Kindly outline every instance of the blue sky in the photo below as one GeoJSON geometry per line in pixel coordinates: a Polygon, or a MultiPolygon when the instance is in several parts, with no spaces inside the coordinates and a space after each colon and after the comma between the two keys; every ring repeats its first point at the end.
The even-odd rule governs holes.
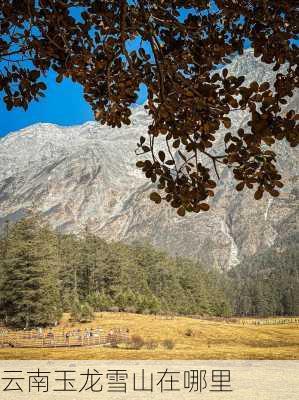
{"type": "MultiPolygon", "coordinates": [[[[2,99],[4,94],[0,91],[0,137],[6,135],[7,133],[21,129],[29,125],[39,122],[48,122],[60,125],[74,125],[83,123],[94,119],[93,113],[88,103],[84,100],[82,87],[78,84],[73,83],[70,79],[65,79],[58,85],[55,80],[56,75],[51,71],[46,78],[45,83],[47,84],[46,97],[40,98],[38,102],[33,101],[26,112],[21,108],[14,108],[8,112],[2,99]]],[[[137,104],[142,104],[146,99],[146,89],[142,86],[137,104]]],[[[139,40],[128,42],[128,50],[139,47],[139,40]]],[[[187,14],[192,11],[189,9],[182,9],[180,17],[183,21],[187,14]]],[[[78,10],[75,16],[79,17],[78,10]]],[[[215,8],[212,5],[212,8],[215,12],[215,8]]],[[[146,47],[146,43],[142,43],[146,47]]]]}
{"type": "Polygon", "coordinates": [[[46,80],[48,88],[46,92],[46,97],[40,99],[39,102],[34,101],[29,106],[27,112],[21,108],[15,108],[8,112],[1,96],[0,103],[0,136],[3,136],[9,132],[17,130],[37,122],[49,122],[62,125],[67,125],[80,124],[93,119],[92,109],[83,98],[81,86],[73,83],[71,80],[65,80],[60,84],[55,83],[55,74],[50,73],[46,80]]]}
{"type": "MultiPolygon", "coordinates": [[[[55,80],[56,73],[49,73],[45,81],[47,85],[46,97],[40,98],[38,102],[34,101],[30,104],[27,111],[20,108],[15,108],[8,112],[2,99],[3,95],[0,95],[0,136],[3,136],[10,132],[18,130],[35,123],[40,122],[48,122],[60,125],[74,125],[83,123],[94,119],[93,113],[88,103],[84,100],[82,87],[78,84],[73,83],[70,79],[64,79],[62,83],[57,84],[55,80]]],[[[145,98],[145,92],[143,88],[138,103],[140,104],[144,102],[145,98]]]]}

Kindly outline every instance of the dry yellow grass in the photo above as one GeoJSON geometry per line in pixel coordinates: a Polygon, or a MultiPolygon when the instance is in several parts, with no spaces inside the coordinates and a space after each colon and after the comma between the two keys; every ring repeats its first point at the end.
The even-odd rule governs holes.
{"type": "MultiPolygon", "coordinates": [[[[118,313],[102,313],[97,315],[95,321],[89,324],[80,325],[80,329],[99,326],[106,331],[112,328],[128,328],[131,334],[141,335],[145,340],[153,339],[160,342],[158,348],[154,350],[143,348],[139,350],[131,350],[123,348],[109,348],[105,347],[87,348],[29,349],[18,349],[8,348],[0,349],[0,359],[85,359],[100,359],[104,360],[121,359],[148,359],[152,360],[183,359],[299,359],[299,325],[294,323],[279,325],[243,325],[240,320],[235,323],[218,322],[180,317],[172,319],[164,319],[160,317],[118,313]],[[165,339],[174,339],[176,348],[170,350],[165,349],[161,343],[165,339]],[[191,330],[194,336],[186,336],[186,330],[191,330]]],[[[71,326],[68,322],[68,315],[65,315],[61,325],[67,328],[71,326]]],[[[73,324],[71,329],[76,328],[81,324],[73,324]]]]}

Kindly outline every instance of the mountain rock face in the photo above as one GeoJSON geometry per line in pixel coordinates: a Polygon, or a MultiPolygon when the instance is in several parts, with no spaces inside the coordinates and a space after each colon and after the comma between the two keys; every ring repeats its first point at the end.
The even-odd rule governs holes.
{"type": "MultiPolygon", "coordinates": [[[[24,215],[28,207],[37,207],[54,227],[65,232],[82,232],[86,226],[94,233],[109,240],[136,241],[147,241],[175,255],[189,257],[200,260],[204,265],[226,269],[235,265],[245,257],[256,254],[271,247],[282,247],[297,234],[298,190],[296,156],[296,149],[290,149],[286,143],[280,143],[278,160],[285,184],[280,197],[274,199],[267,195],[259,202],[253,200],[253,191],[245,190],[238,194],[234,189],[235,183],[230,179],[231,173],[229,169],[220,170],[221,179],[209,212],[180,217],[167,205],[156,205],[148,199],[153,186],[136,167],[136,157],[134,152],[139,136],[146,132],[150,120],[141,107],[134,110],[132,125],[115,130],[92,121],[81,126],[61,127],[50,124],[37,124],[8,135],[0,140],[0,226],[7,219],[16,220],[24,215]]],[[[248,83],[255,80],[273,82],[276,73],[268,66],[259,62],[249,49],[242,57],[234,59],[230,67],[231,74],[245,75],[248,83]]],[[[248,116],[244,111],[232,112],[233,127],[246,126],[248,116]]],[[[290,107],[298,109],[298,94],[292,98],[290,107]]]]}

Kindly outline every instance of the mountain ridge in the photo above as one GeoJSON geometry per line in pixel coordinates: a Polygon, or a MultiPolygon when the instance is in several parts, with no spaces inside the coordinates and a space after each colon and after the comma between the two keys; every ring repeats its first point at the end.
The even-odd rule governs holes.
{"type": "MultiPolygon", "coordinates": [[[[180,217],[167,205],[154,205],[149,199],[149,194],[153,186],[135,166],[137,159],[134,152],[139,136],[146,133],[150,118],[140,106],[132,111],[132,125],[118,129],[103,126],[96,122],[88,122],[80,126],[60,127],[54,124],[35,124],[20,131],[11,133],[0,140],[0,224],[7,219],[17,219],[25,214],[28,207],[36,206],[55,229],[79,234],[87,226],[96,234],[110,240],[137,241],[148,241],[158,247],[162,247],[174,255],[193,257],[207,265],[215,265],[221,269],[227,269],[237,264],[246,256],[254,255],[279,243],[283,246],[283,238],[298,233],[296,214],[298,207],[298,195],[296,150],[280,143],[278,161],[283,173],[285,186],[280,197],[276,199],[267,196],[259,202],[253,201],[253,192],[248,190],[236,194],[230,170],[226,168],[219,171],[221,179],[209,212],[180,217]]],[[[267,80],[273,82],[274,74],[270,67],[255,59],[251,51],[246,51],[244,55],[232,61],[229,72],[240,74],[247,72],[246,81],[267,80]]],[[[246,125],[248,116],[243,110],[232,113],[232,122],[234,129],[246,125]]],[[[298,94],[290,101],[298,107],[298,94]]],[[[219,142],[223,133],[220,129],[219,142]]]]}

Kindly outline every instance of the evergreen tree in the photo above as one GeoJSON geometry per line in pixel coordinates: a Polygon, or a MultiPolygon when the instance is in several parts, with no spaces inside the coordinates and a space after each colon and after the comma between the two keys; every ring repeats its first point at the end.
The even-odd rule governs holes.
{"type": "Polygon", "coordinates": [[[87,297],[87,302],[93,307],[95,311],[108,311],[114,304],[113,300],[102,290],[101,292],[98,291],[91,294],[87,297]]]}
{"type": "Polygon", "coordinates": [[[3,319],[10,325],[16,327],[40,326],[53,324],[60,317],[61,311],[70,312],[76,320],[90,320],[94,311],[109,311],[114,308],[122,311],[144,313],[172,313],[190,315],[213,315],[217,316],[242,315],[250,316],[299,315],[299,289],[298,250],[293,246],[282,252],[278,252],[271,250],[245,261],[227,273],[204,267],[187,259],[173,258],[147,244],[136,243],[130,246],[122,243],[108,243],[87,231],[81,236],[55,233],[48,227],[44,225],[39,217],[33,215],[11,226],[7,225],[0,242],[0,311],[3,319]]]}
{"type": "Polygon", "coordinates": [[[295,238],[292,238],[288,247],[281,251],[274,249],[270,249],[263,253],[244,261],[233,269],[228,275],[231,283],[227,291],[233,305],[233,310],[235,314],[240,315],[267,316],[278,315],[298,315],[299,311],[299,275],[298,254],[298,246],[295,246],[295,238]]]}
{"type": "Polygon", "coordinates": [[[86,322],[91,322],[94,318],[94,311],[91,305],[87,302],[80,302],[79,299],[76,299],[73,304],[71,312],[71,316],[72,320],[83,323],[86,322]]]}
{"type": "Polygon", "coordinates": [[[15,327],[24,328],[28,328],[34,326],[43,326],[53,324],[60,318],[61,314],[58,281],[58,269],[57,238],[53,232],[47,227],[40,227],[40,221],[36,216],[31,216],[16,223],[10,230],[7,239],[7,248],[5,256],[1,259],[2,278],[0,290],[1,294],[1,301],[0,310],[5,319],[6,323],[15,327]]]}
{"type": "Polygon", "coordinates": [[[69,234],[66,235],[58,234],[59,260],[59,277],[60,285],[61,301],[64,311],[70,311],[73,304],[73,300],[79,296],[79,292],[78,275],[80,260],[80,240],[75,235],[69,234]]]}

